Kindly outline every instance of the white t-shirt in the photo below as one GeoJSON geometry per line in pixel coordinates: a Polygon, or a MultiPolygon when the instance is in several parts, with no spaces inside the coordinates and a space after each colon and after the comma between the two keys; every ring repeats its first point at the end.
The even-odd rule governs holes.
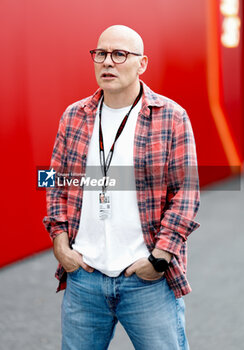
{"type": "MultiPolygon", "coordinates": [[[[140,220],[136,194],[136,190],[121,190],[117,191],[107,190],[111,199],[111,217],[104,220],[99,220],[99,194],[101,191],[87,190],[84,185],[83,200],[79,228],[75,242],[72,247],[83,255],[84,262],[105,274],[111,277],[116,277],[128,266],[140,258],[149,256],[149,252],[144,241],[140,220]]],[[[116,142],[112,160],[110,166],[128,166],[133,167],[133,150],[135,129],[138,115],[141,108],[141,99],[131,112],[124,128],[120,136],[116,142]]],[[[121,122],[129,110],[131,106],[118,109],[114,109],[110,108],[103,103],[102,114],[102,128],[105,153],[105,160],[107,156],[121,122]]],[[[87,158],[87,166],[100,166],[99,153],[99,105],[89,146],[87,158]]],[[[134,172],[130,172],[133,179],[135,183],[134,172]]]]}

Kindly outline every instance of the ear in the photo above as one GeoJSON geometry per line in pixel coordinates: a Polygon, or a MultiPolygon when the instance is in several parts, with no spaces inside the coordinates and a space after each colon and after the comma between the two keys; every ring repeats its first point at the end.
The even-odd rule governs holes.
{"type": "Polygon", "coordinates": [[[140,65],[138,69],[138,75],[141,75],[146,71],[148,63],[148,57],[144,55],[140,60],[140,65]]]}

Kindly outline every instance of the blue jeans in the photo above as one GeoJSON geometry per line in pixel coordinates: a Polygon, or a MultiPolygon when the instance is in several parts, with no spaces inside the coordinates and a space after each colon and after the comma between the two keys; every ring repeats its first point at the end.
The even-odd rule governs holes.
{"type": "Polygon", "coordinates": [[[103,350],[107,349],[114,334],[116,324],[119,320],[126,331],[136,350],[189,350],[185,332],[184,301],[182,298],[176,299],[173,292],[169,287],[164,276],[155,281],[147,281],[140,278],[135,273],[129,277],[125,277],[123,272],[117,277],[109,277],[96,270],[90,274],[81,267],[77,270],[68,274],[67,283],[67,287],[64,294],[62,305],[62,350],[103,350]]]}

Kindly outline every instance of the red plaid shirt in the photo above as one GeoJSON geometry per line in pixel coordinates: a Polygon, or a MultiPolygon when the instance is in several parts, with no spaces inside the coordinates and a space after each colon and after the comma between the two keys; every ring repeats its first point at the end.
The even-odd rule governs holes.
{"type": "MultiPolygon", "coordinates": [[[[142,104],[137,121],[134,139],[134,165],[137,196],[141,225],[145,243],[150,252],[156,247],[167,251],[173,254],[169,267],[165,273],[167,281],[177,298],[190,292],[191,288],[186,277],[187,253],[187,239],[189,234],[200,225],[193,221],[199,206],[199,190],[197,170],[197,161],[194,138],[190,122],[185,110],[173,101],[152,91],[142,82],[143,87],[142,104]]],[[[103,90],[98,89],[94,95],[70,105],[66,110],[61,118],[52,156],[51,167],[60,171],[70,171],[75,169],[85,173],[88,148],[92,134],[98,103],[103,90]]],[[[73,244],[78,231],[82,205],[83,189],[63,188],[54,187],[47,189],[47,216],[43,219],[44,224],[52,239],[64,231],[68,233],[70,245],[73,244]]],[[[60,263],[55,275],[60,282],[57,291],[65,288],[67,275],[60,263]]]]}

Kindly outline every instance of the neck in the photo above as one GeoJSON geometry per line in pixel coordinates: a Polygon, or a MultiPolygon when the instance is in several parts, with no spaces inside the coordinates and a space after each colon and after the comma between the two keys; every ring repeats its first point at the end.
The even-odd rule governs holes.
{"type": "Polygon", "coordinates": [[[134,101],[138,95],[140,91],[140,83],[138,80],[138,84],[131,89],[125,91],[117,92],[113,92],[104,90],[104,102],[108,107],[116,109],[121,108],[132,105],[134,101]]]}

